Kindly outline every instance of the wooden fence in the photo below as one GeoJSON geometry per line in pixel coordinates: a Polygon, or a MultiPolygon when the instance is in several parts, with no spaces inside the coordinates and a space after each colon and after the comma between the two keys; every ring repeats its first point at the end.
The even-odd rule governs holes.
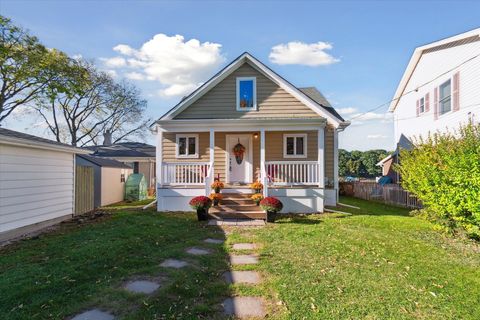
{"type": "Polygon", "coordinates": [[[75,175],[75,214],[82,214],[94,210],[94,172],[93,167],[83,166],[77,165],[75,175]]]}
{"type": "Polygon", "coordinates": [[[381,185],[375,182],[340,182],[340,189],[344,194],[359,198],[366,200],[370,200],[382,202],[386,204],[390,204],[414,209],[417,208],[422,208],[422,203],[416,196],[405,190],[400,185],[392,184],[381,185]]]}

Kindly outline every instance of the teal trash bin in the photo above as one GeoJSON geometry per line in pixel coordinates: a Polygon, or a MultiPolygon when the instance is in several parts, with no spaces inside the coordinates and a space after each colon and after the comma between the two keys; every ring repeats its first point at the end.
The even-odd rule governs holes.
{"type": "Polygon", "coordinates": [[[125,185],[125,201],[134,201],[143,200],[147,198],[147,186],[145,178],[143,174],[131,174],[128,178],[125,185]]]}

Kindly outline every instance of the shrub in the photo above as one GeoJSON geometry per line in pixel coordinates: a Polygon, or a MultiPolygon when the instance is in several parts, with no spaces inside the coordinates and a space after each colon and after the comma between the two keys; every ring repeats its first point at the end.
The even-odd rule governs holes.
{"type": "Polygon", "coordinates": [[[276,198],[274,197],[267,197],[260,201],[260,206],[262,209],[263,210],[269,212],[277,212],[282,210],[283,206],[282,202],[276,198]]]}
{"type": "Polygon", "coordinates": [[[480,124],[469,123],[468,125],[461,126],[458,131],[441,134],[437,133],[426,138],[415,141],[415,148],[410,151],[401,150],[400,165],[396,167],[402,178],[401,184],[407,190],[415,194],[424,204],[429,220],[436,220],[446,227],[463,227],[470,238],[480,239],[480,124]]]}
{"type": "Polygon", "coordinates": [[[205,196],[198,196],[193,198],[192,198],[189,203],[192,209],[196,210],[203,209],[207,209],[211,207],[212,203],[211,199],[205,196]]]}

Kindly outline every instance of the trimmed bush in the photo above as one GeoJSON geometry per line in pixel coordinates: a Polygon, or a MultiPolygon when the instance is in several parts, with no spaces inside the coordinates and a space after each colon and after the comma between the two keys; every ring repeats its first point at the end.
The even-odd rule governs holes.
{"type": "Polygon", "coordinates": [[[396,167],[402,178],[401,184],[407,190],[415,194],[423,203],[426,208],[423,214],[446,228],[461,227],[466,231],[469,237],[480,239],[480,124],[469,123],[469,125],[461,126],[458,131],[431,135],[426,139],[419,139],[414,143],[415,147],[412,151],[402,151],[400,157],[400,165],[396,167]]]}

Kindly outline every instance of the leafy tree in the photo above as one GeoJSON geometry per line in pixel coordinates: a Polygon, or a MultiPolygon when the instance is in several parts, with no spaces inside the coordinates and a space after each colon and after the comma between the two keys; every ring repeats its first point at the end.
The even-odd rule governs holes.
{"type": "Polygon", "coordinates": [[[351,152],[341,149],[339,151],[339,176],[350,176],[368,178],[375,177],[381,175],[381,168],[376,165],[379,161],[388,155],[388,152],[384,150],[371,150],[362,152],[362,151],[355,150],[351,152]]]}
{"type": "Polygon", "coordinates": [[[24,30],[12,24],[11,20],[1,15],[0,16],[0,123],[6,119],[16,109],[21,106],[26,106],[40,94],[45,89],[47,85],[52,84],[62,73],[57,62],[60,57],[60,59],[65,55],[55,50],[50,50],[46,48],[40,43],[36,37],[30,35],[24,30]]]}
{"type": "Polygon", "coordinates": [[[98,144],[102,134],[107,131],[111,132],[114,143],[132,135],[139,134],[143,131],[150,120],[143,119],[144,112],[146,107],[146,101],[140,98],[139,89],[125,82],[117,83],[107,73],[98,71],[92,63],[83,60],[65,59],[63,68],[65,71],[62,77],[58,82],[62,85],[56,84],[47,88],[42,96],[37,99],[35,109],[45,122],[57,141],[67,143],[76,146],[84,146],[90,144],[98,144]]]}
{"type": "Polygon", "coordinates": [[[415,194],[423,203],[426,208],[422,213],[438,222],[445,227],[458,226],[464,227],[470,237],[480,239],[480,124],[470,123],[460,128],[457,132],[431,135],[426,139],[419,139],[414,143],[415,147],[412,151],[402,150],[400,156],[400,164],[396,167],[402,177],[402,186],[407,190],[415,194]]]}

